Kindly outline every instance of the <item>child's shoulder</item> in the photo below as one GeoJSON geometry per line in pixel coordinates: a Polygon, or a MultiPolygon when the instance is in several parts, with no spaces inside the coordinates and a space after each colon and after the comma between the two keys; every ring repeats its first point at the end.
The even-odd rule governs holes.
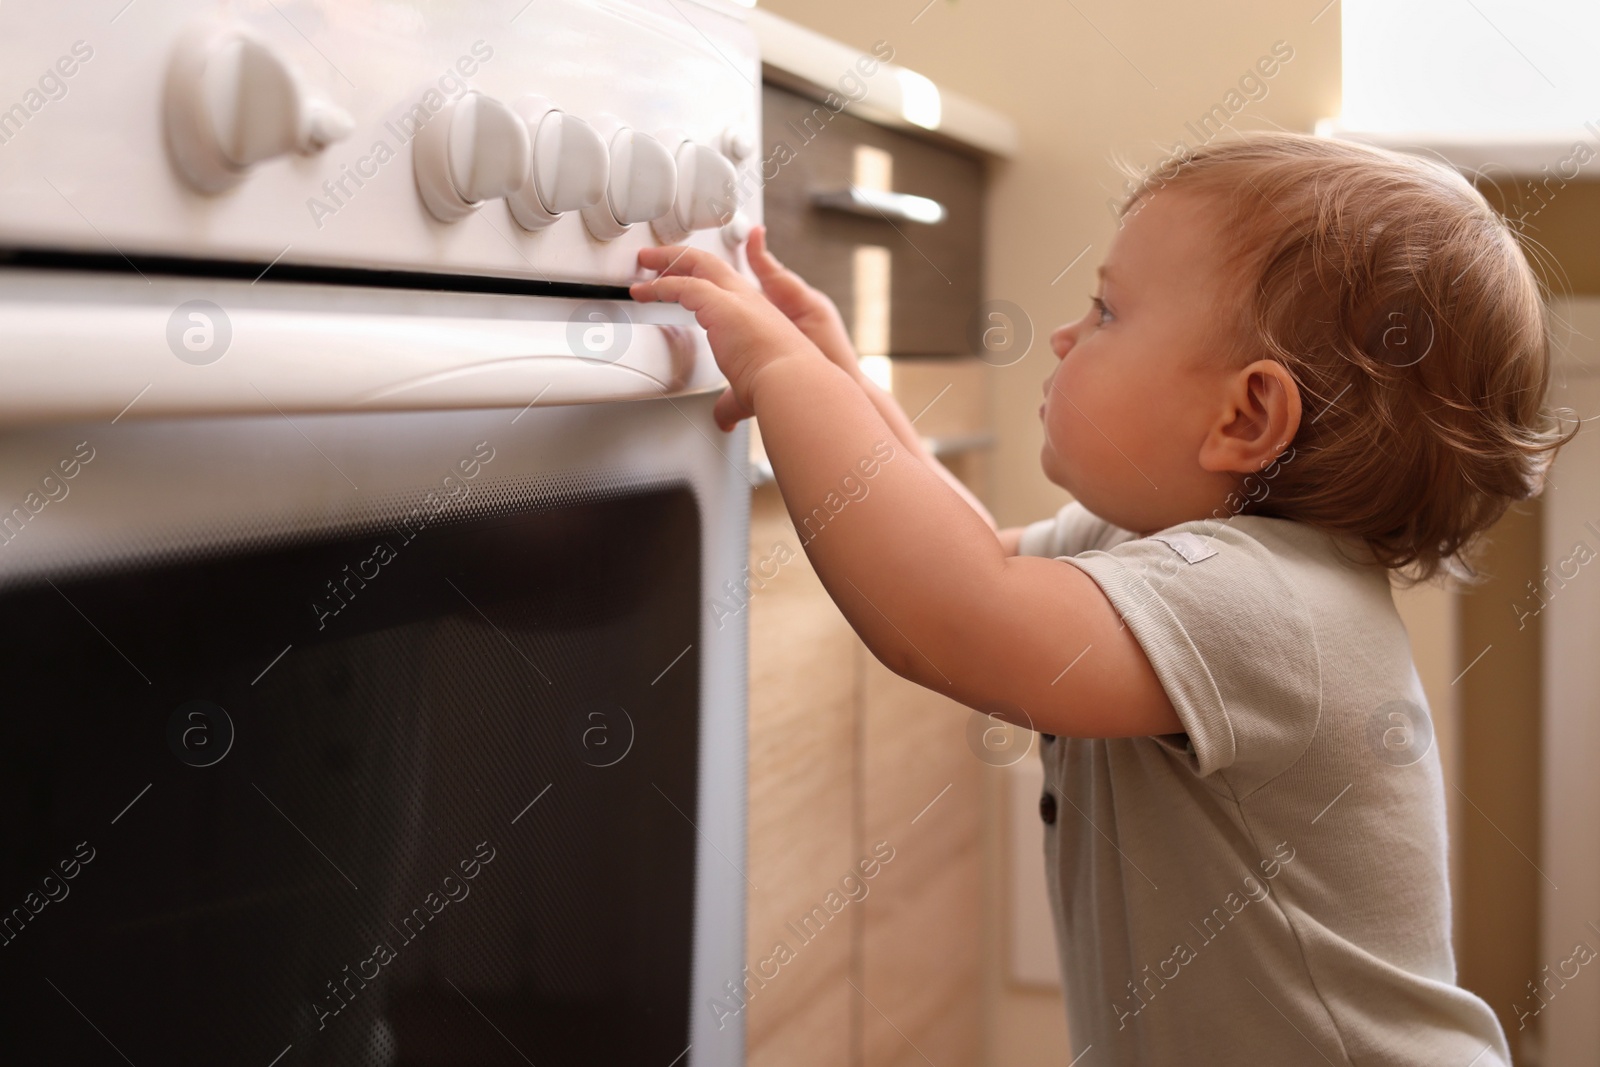
{"type": "Polygon", "coordinates": [[[1167,583],[1178,580],[1194,588],[1211,587],[1207,600],[1220,609],[1250,588],[1279,587],[1297,601],[1312,601],[1327,611],[1337,611],[1341,604],[1366,612],[1391,597],[1387,570],[1375,562],[1370,549],[1357,538],[1333,533],[1300,521],[1270,516],[1243,514],[1190,520],[1144,535],[1114,525],[1075,501],[1059,509],[1055,516],[1028,525],[1019,546],[1019,554],[1066,558],[1092,572],[1114,564],[1143,578],[1160,592],[1167,583]]]}
{"type": "Polygon", "coordinates": [[[1163,569],[1169,572],[1179,569],[1178,564],[1193,566],[1218,557],[1224,561],[1213,569],[1262,567],[1289,568],[1303,579],[1316,574],[1325,580],[1349,584],[1388,586],[1387,570],[1375,562],[1369,548],[1358,538],[1337,534],[1300,521],[1272,516],[1240,514],[1222,518],[1206,518],[1187,521],[1144,535],[1114,527],[1100,519],[1094,545],[1085,550],[1114,553],[1129,558],[1141,556],[1162,560],[1172,556],[1176,561],[1163,569]]]}
{"type": "Polygon", "coordinates": [[[1332,534],[1303,522],[1264,516],[1236,515],[1225,521],[1195,519],[1143,536],[1121,530],[1104,548],[1092,548],[1067,559],[1095,579],[1124,619],[1139,613],[1182,629],[1188,641],[1236,649],[1278,650],[1280,663],[1293,661],[1312,674],[1325,655],[1366,657],[1378,646],[1408,648],[1386,569],[1372,560],[1370,550],[1358,539],[1332,534]]]}
{"type": "Polygon", "coordinates": [[[1230,545],[1237,551],[1252,554],[1290,573],[1297,581],[1366,589],[1382,589],[1387,597],[1390,586],[1388,570],[1375,560],[1371,550],[1361,539],[1329,531],[1301,521],[1272,516],[1236,515],[1224,524],[1201,522],[1194,525],[1203,533],[1209,526],[1217,543],[1230,545]]]}
{"type": "Polygon", "coordinates": [[[1092,513],[1079,501],[1074,500],[1063,506],[1052,516],[1025,526],[1018,548],[1018,555],[1050,557],[1072,556],[1085,551],[1107,549],[1137,535],[1120,528],[1092,513]]]}

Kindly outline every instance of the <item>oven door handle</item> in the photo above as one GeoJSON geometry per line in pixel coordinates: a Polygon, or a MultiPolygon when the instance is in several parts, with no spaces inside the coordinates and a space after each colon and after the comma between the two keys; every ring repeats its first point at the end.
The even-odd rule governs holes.
{"type": "Polygon", "coordinates": [[[937,200],[906,193],[861,188],[851,182],[846,189],[838,190],[818,190],[811,193],[811,203],[818,208],[871,217],[881,217],[887,220],[932,225],[942,223],[948,215],[946,208],[937,200]]]}
{"type": "Polygon", "coordinates": [[[231,306],[225,314],[227,345],[218,356],[180,351],[192,335],[197,344],[221,336],[219,323],[170,324],[173,303],[78,303],[65,315],[61,305],[15,298],[0,289],[0,425],[68,418],[103,418],[507,407],[628,401],[703,392],[725,385],[698,326],[632,322],[625,301],[595,313],[596,302],[553,309],[549,319],[497,319],[231,306]]]}

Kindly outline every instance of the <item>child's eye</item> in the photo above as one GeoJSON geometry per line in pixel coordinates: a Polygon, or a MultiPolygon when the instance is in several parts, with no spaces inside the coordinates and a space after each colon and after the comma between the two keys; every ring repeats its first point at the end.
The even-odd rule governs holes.
{"type": "Polygon", "coordinates": [[[1103,326],[1112,319],[1112,315],[1109,309],[1101,298],[1090,294],[1091,304],[1097,316],[1097,325],[1103,326]]]}

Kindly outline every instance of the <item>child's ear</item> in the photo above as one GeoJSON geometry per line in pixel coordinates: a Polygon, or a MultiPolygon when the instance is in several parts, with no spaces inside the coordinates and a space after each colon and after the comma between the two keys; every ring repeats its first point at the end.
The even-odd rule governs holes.
{"type": "Polygon", "coordinates": [[[1270,464],[1292,442],[1300,424],[1302,410],[1298,388],[1287,368],[1277,361],[1262,359],[1235,372],[1224,382],[1221,413],[1202,443],[1198,461],[1204,470],[1219,472],[1253,473],[1270,464]]]}

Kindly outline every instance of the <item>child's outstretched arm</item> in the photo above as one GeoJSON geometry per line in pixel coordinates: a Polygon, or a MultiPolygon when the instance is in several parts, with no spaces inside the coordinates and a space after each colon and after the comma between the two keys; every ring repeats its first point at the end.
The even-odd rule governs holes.
{"type": "Polygon", "coordinates": [[[631,288],[636,300],[674,300],[695,314],[730,385],[714,409],[720,425],[757,415],[779,489],[797,529],[827,500],[843,500],[846,480],[867,489],[834,509],[826,526],[804,546],[826,590],[875,657],[901,676],[1016,724],[1064,736],[1119,737],[1183,732],[1183,728],[1141,648],[1092,579],[1076,568],[1047,558],[1007,556],[996,534],[953,488],[924,464],[880,461],[895,436],[877,408],[843,368],[828,359],[789,319],[725,261],[701,250],[667,247],[641,250],[639,264],[665,273],[631,288]],[[861,476],[876,457],[878,470],[869,481],[861,476]]]}
{"type": "Polygon", "coordinates": [[[764,226],[753,227],[746,246],[748,260],[768,299],[794,323],[830,360],[845,370],[870,399],[897,438],[911,454],[935,472],[971,506],[993,530],[999,527],[983,503],[929,451],[897,400],[864,374],[842,319],[833,301],[777,260],[766,246],[764,226]]]}

